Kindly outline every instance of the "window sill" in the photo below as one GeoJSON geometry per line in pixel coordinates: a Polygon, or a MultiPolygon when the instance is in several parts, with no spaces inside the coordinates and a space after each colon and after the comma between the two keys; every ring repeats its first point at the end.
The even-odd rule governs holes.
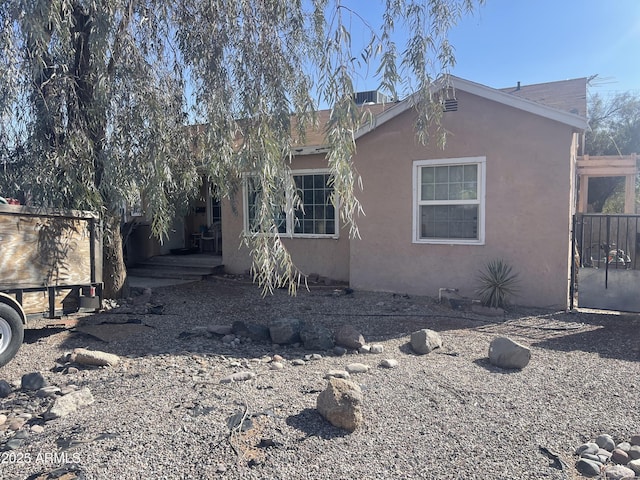
{"type": "Polygon", "coordinates": [[[412,243],[416,244],[435,245],[465,245],[480,246],[485,245],[484,240],[473,240],[451,239],[414,239],[412,243]]]}

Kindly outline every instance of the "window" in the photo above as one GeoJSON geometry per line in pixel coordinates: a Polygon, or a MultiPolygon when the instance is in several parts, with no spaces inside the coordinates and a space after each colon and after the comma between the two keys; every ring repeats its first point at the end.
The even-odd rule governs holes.
{"type": "Polygon", "coordinates": [[[429,243],[484,244],[484,215],[485,157],[416,161],[414,164],[414,243],[429,243]]]}
{"type": "MultiPolygon", "coordinates": [[[[331,198],[333,187],[329,185],[330,173],[323,171],[293,171],[293,178],[301,204],[301,208],[296,209],[292,215],[286,215],[284,211],[279,209],[273,213],[279,233],[299,237],[317,237],[328,236],[335,237],[337,233],[335,211],[331,198]]],[[[260,194],[260,187],[256,177],[247,176],[245,185],[246,191],[246,218],[245,231],[256,231],[252,226],[255,222],[257,201],[260,194]]]]}

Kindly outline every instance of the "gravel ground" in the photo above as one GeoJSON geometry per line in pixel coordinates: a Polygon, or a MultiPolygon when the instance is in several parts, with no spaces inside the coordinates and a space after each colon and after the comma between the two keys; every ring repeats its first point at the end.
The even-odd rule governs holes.
{"type": "MultiPolygon", "coordinates": [[[[41,372],[50,385],[89,387],[96,401],[68,416],[45,422],[40,415],[50,400],[37,399],[18,390],[0,401],[0,413],[10,418],[24,412],[34,415],[18,432],[24,444],[16,450],[0,452],[2,479],[60,478],[110,479],[344,479],[348,478],[503,479],[576,479],[574,448],[600,434],[609,432],[618,442],[640,432],[640,317],[599,313],[569,313],[517,308],[502,318],[489,318],[445,308],[429,298],[355,291],[350,294],[319,286],[290,298],[284,290],[262,299],[257,288],[229,278],[155,289],[150,303],[164,306],[163,314],[103,313],[82,318],[79,326],[128,321],[106,327],[116,338],[108,343],[70,329],[46,329],[27,331],[25,344],[14,361],[0,370],[0,378],[18,386],[23,373],[41,372]],[[323,324],[332,329],[347,323],[359,329],[368,342],[384,345],[384,353],[334,356],[329,351],[299,367],[289,363],[312,352],[250,341],[233,348],[206,334],[206,326],[240,321],[264,324],[284,316],[323,324]],[[317,395],[326,387],[325,373],[353,362],[367,363],[371,370],[351,377],[364,391],[364,425],[351,434],[331,426],[315,410],[317,395]],[[487,359],[489,341],[503,334],[532,348],[532,362],[522,371],[504,371],[491,366],[487,359]],[[78,346],[121,355],[122,361],[114,367],[56,367],[56,360],[78,346]],[[408,345],[409,333],[422,328],[436,329],[443,339],[443,348],[423,356],[413,354],[408,345]],[[231,431],[228,419],[246,407],[253,424],[245,432],[231,431]],[[219,379],[245,369],[258,375],[248,382],[221,385],[219,379]],[[275,353],[285,358],[284,370],[271,370],[269,360],[275,353]],[[567,463],[564,468],[540,450],[540,446],[555,452],[567,463]],[[378,367],[384,358],[395,358],[400,364],[392,370],[378,367]]],[[[0,445],[16,433],[7,429],[8,420],[0,429],[0,445]]]]}

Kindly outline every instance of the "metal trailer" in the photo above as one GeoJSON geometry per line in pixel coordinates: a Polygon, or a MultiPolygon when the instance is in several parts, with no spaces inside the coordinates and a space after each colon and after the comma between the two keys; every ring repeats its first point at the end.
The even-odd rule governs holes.
{"type": "Polygon", "coordinates": [[[98,215],[91,212],[37,208],[0,203],[0,366],[6,365],[16,355],[24,339],[24,329],[37,324],[38,319],[54,319],[66,315],[83,311],[97,311],[102,307],[103,294],[102,271],[102,226],[98,215]]]}

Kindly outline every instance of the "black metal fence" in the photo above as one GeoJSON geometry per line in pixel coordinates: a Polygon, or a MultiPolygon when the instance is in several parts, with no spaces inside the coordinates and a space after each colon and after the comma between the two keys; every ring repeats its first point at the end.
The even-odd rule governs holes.
{"type": "Polygon", "coordinates": [[[577,214],[575,220],[574,239],[580,267],[619,269],[637,269],[640,265],[637,254],[640,250],[640,215],[606,214],[577,214]]]}

